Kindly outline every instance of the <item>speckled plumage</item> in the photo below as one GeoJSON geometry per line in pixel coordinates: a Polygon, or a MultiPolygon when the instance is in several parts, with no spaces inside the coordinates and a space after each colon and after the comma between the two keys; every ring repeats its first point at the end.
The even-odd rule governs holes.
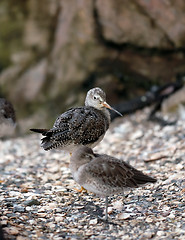
{"type": "Polygon", "coordinates": [[[16,118],[14,109],[11,103],[5,99],[4,98],[0,98],[0,137],[6,137],[12,135],[14,135],[13,134],[15,130],[16,122],[16,118]]]}
{"type": "Polygon", "coordinates": [[[51,129],[44,134],[45,138],[42,138],[42,142],[41,146],[46,150],[54,148],[63,147],[69,151],[73,149],[77,145],[86,145],[90,146],[96,145],[101,138],[105,133],[109,126],[109,122],[107,118],[103,114],[101,111],[96,109],[92,107],[80,107],[78,108],[73,108],[61,115],[57,118],[52,129],[51,129]]]}
{"type": "MultiPolygon", "coordinates": [[[[139,186],[150,182],[153,183],[157,180],[148,176],[121,160],[108,155],[102,154],[96,154],[89,148],[85,146],[82,146],[72,153],[70,164],[70,167],[74,180],[87,190],[96,194],[101,197],[107,197],[111,195],[116,194],[123,192],[126,188],[135,188],[139,186]]],[[[107,205],[106,210],[107,212],[107,205]]]]}
{"type": "Polygon", "coordinates": [[[93,147],[97,145],[102,139],[109,126],[110,122],[110,112],[105,108],[109,108],[115,111],[106,102],[106,96],[104,92],[99,88],[94,88],[88,91],[85,102],[85,106],[82,107],[72,108],[67,111],[59,116],[56,120],[53,126],[50,130],[44,129],[30,129],[36,132],[42,133],[43,136],[41,145],[45,150],[49,150],[54,148],[58,148],[66,150],[71,152],[75,149],[80,145],[85,145],[93,147]]]}

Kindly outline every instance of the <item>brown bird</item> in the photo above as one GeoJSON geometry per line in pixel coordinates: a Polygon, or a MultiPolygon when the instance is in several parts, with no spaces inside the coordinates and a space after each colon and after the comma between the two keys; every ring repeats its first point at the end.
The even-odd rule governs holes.
{"type": "Polygon", "coordinates": [[[107,108],[111,109],[121,115],[121,114],[114,109],[106,103],[106,96],[103,90],[99,88],[94,88],[88,91],[85,101],[85,106],[82,107],[72,108],[60,115],[56,120],[52,129],[29,129],[35,132],[40,133],[44,136],[41,141],[41,146],[46,150],[57,148],[63,149],[69,151],[70,153],[80,145],[84,145],[89,146],[93,148],[95,146],[102,140],[105,133],[109,127],[110,121],[110,114],[107,108]]]}
{"type": "Polygon", "coordinates": [[[6,137],[13,135],[15,130],[16,124],[16,118],[14,109],[11,103],[5,99],[4,98],[0,98],[0,136],[1,138],[6,137]]]}
{"type": "Polygon", "coordinates": [[[123,161],[108,155],[102,154],[95,154],[92,149],[85,146],[82,146],[75,150],[72,154],[70,161],[70,165],[69,166],[75,181],[88,191],[92,192],[96,194],[100,197],[106,198],[105,220],[107,221],[108,217],[107,208],[108,210],[108,196],[121,193],[128,188],[136,188],[143,184],[156,182],[156,179],[146,175],[140,171],[123,161]]]}

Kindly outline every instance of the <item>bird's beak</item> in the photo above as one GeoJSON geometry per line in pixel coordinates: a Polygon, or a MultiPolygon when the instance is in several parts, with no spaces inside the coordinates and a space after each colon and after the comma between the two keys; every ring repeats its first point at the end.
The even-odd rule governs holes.
{"type": "Polygon", "coordinates": [[[103,102],[102,105],[106,108],[110,109],[117,113],[118,115],[123,116],[122,114],[115,109],[110,106],[110,105],[105,102],[103,102]]]}

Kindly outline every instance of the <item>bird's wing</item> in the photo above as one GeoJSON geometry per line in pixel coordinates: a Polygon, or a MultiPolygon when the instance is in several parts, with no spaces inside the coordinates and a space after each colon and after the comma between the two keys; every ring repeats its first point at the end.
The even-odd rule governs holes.
{"type": "Polygon", "coordinates": [[[150,182],[156,182],[156,179],[153,178],[146,175],[123,161],[107,155],[97,155],[97,157],[95,158],[90,162],[86,165],[86,169],[85,170],[90,174],[92,178],[97,179],[102,182],[102,184],[108,185],[112,187],[138,187],[138,185],[141,185],[150,182]]]}
{"type": "Polygon", "coordinates": [[[137,187],[137,184],[133,177],[134,173],[120,160],[110,157],[106,155],[105,159],[103,156],[99,157],[98,157],[93,160],[87,165],[86,166],[85,170],[91,177],[91,179],[98,179],[102,184],[107,185],[111,187],[137,187]]]}
{"type": "Polygon", "coordinates": [[[78,108],[73,108],[64,113],[57,118],[52,129],[47,132],[42,140],[42,145],[46,150],[60,146],[64,146],[70,144],[81,144],[86,145],[97,141],[102,134],[104,134],[108,127],[108,123],[104,115],[100,111],[95,109],[91,107],[80,107],[78,108]]]}

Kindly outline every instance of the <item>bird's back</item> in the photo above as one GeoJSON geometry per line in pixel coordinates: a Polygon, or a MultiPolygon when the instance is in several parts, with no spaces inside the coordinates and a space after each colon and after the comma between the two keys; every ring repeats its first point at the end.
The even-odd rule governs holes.
{"type": "Polygon", "coordinates": [[[42,147],[46,150],[48,150],[59,147],[63,148],[79,145],[86,145],[90,146],[94,144],[100,140],[100,137],[104,135],[109,126],[109,122],[105,115],[99,110],[92,107],[85,106],[85,107],[72,108],[67,111],[59,116],[54,123],[53,128],[47,131],[43,131],[44,138],[42,138],[42,147]]]}
{"type": "Polygon", "coordinates": [[[79,183],[86,189],[95,193],[101,196],[107,196],[112,194],[116,194],[122,192],[126,188],[135,188],[139,186],[150,182],[152,183],[156,182],[156,179],[146,175],[140,171],[120,160],[110,156],[106,155],[97,155],[92,161],[85,165],[83,171],[81,171],[81,179],[79,179],[79,183]]]}

